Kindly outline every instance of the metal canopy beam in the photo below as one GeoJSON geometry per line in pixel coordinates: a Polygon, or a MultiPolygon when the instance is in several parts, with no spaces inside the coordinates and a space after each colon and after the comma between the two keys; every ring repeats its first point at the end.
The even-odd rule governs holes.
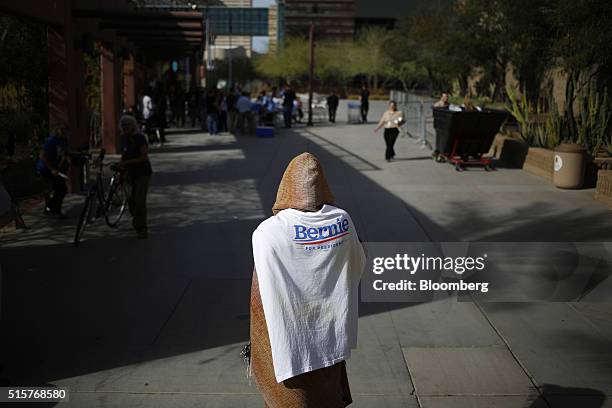
{"type": "Polygon", "coordinates": [[[117,32],[118,36],[137,37],[144,37],[149,36],[158,37],[193,38],[203,38],[204,36],[203,31],[179,31],[143,30],[122,30],[117,32]]]}
{"type": "Polygon", "coordinates": [[[116,22],[107,20],[105,20],[100,23],[100,29],[116,29],[120,30],[137,29],[152,29],[175,30],[203,30],[203,25],[201,21],[197,22],[187,21],[170,21],[166,20],[153,22],[145,21],[116,22]]]}
{"type": "Polygon", "coordinates": [[[159,42],[177,43],[181,43],[201,45],[202,43],[202,39],[196,38],[169,37],[165,37],[143,36],[140,37],[136,36],[129,36],[128,38],[130,41],[142,43],[142,42],[161,43],[159,42]]]}
{"type": "Polygon", "coordinates": [[[198,11],[151,11],[139,9],[134,9],[129,11],[121,10],[109,10],[105,9],[83,10],[75,9],[73,12],[73,16],[77,18],[92,18],[111,19],[115,21],[142,21],[146,18],[146,21],[157,20],[185,20],[202,21],[202,13],[198,11]]]}

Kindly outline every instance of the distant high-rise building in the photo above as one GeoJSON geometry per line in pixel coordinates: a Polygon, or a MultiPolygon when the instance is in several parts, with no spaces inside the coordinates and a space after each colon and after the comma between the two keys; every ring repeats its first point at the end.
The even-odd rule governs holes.
{"type": "Polygon", "coordinates": [[[373,26],[380,26],[390,28],[395,27],[399,20],[407,16],[420,10],[427,9],[437,8],[448,5],[453,1],[451,0],[356,0],[356,19],[355,23],[357,33],[362,27],[373,26]]]}
{"type": "Polygon", "coordinates": [[[352,39],[358,36],[360,30],[369,26],[379,26],[389,28],[395,27],[400,19],[420,10],[448,5],[453,0],[277,0],[278,6],[274,13],[279,17],[273,21],[277,23],[276,36],[270,31],[270,38],[271,50],[278,47],[284,36],[301,35],[306,37],[311,20],[315,25],[316,39],[352,39]]]}
{"type": "MultiPolygon", "coordinates": [[[[252,37],[248,36],[225,36],[221,35],[215,37],[214,43],[212,50],[213,58],[224,59],[228,50],[232,49],[235,56],[244,55],[251,57],[252,51],[252,37]]],[[[227,7],[249,8],[252,7],[252,0],[220,0],[227,7]]]]}
{"type": "Polygon", "coordinates": [[[315,24],[316,35],[318,39],[353,39],[355,30],[355,0],[279,0],[280,7],[284,7],[284,34],[288,36],[295,35],[307,35],[311,21],[315,24]]]}
{"type": "Polygon", "coordinates": [[[277,51],[278,43],[279,39],[278,22],[278,5],[270,5],[268,12],[268,51],[273,53],[277,51]]]}

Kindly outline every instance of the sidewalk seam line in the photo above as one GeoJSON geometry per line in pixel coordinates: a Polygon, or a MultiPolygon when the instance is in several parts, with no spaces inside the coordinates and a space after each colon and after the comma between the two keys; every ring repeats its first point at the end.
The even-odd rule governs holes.
{"type": "Polygon", "coordinates": [[[181,302],[191,285],[193,281],[193,279],[189,279],[187,283],[175,305],[169,315],[160,328],[157,334],[154,339],[150,345],[151,346],[153,346],[158,340],[167,324],[175,314],[181,302]]]}
{"type": "Polygon", "coordinates": [[[470,293],[470,297],[471,297],[474,304],[488,323],[493,330],[502,341],[513,358],[525,374],[529,379],[537,393],[543,400],[546,405],[550,408],[551,406],[539,388],[535,379],[529,372],[524,364],[520,360],[510,347],[510,344],[489,318],[482,307],[470,293]]]}

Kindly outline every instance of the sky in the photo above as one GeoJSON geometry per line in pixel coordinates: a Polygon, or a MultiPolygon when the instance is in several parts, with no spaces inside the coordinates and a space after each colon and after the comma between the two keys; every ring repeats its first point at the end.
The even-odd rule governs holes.
{"type": "MultiPolygon", "coordinates": [[[[253,47],[254,51],[259,52],[266,52],[268,48],[268,37],[253,37],[253,47]]],[[[252,7],[267,7],[270,5],[275,3],[275,0],[253,0],[252,7]]]]}

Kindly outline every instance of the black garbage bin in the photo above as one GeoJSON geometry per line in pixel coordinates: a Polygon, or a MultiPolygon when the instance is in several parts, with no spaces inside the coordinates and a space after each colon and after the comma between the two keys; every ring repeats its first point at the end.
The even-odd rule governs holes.
{"type": "Polygon", "coordinates": [[[442,157],[460,166],[467,164],[481,164],[487,166],[492,161],[482,159],[482,155],[488,152],[495,136],[508,115],[506,111],[493,109],[484,109],[480,111],[453,111],[446,108],[433,108],[434,126],[436,133],[436,147],[435,158],[442,157]]]}

